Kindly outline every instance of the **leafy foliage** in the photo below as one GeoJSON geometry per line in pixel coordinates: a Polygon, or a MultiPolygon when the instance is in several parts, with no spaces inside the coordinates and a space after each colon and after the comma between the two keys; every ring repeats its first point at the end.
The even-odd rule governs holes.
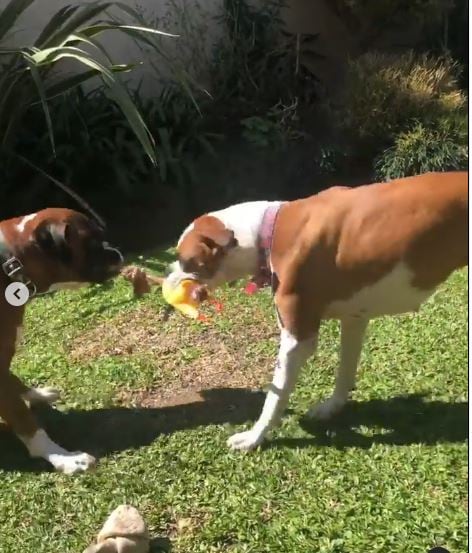
{"type": "MultiPolygon", "coordinates": [[[[51,152],[44,121],[40,107],[36,106],[29,111],[29,116],[22,128],[22,140],[17,149],[18,153],[42,167],[49,173],[86,196],[100,203],[101,199],[113,195],[114,199],[142,201],[157,194],[163,185],[188,187],[194,184],[193,160],[203,152],[215,153],[212,144],[219,137],[203,129],[204,120],[194,107],[192,99],[183,91],[176,86],[166,88],[155,98],[144,100],[137,89],[131,96],[133,103],[147,122],[149,129],[159,142],[159,147],[155,153],[158,163],[157,169],[147,162],[146,154],[129,126],[125,116],[117,106],[109,100],[103,88],[86,93],[79,87],[51,101],[50,108],[57,145],[55,153],[51,152]]],[[[14,159],[1,168],[4,182],[14,183],[21,174],[21,165],[14,159]]],[[[43,189],[36,185],[37,192],[41,194],[43,189]]]]}
{"type": "MultiPolygon", "coordinates": [[[[218,137],[203,129],[203,120],[195,98],[182,73],[155,98],[144,100],[138,90],[131,92],[121,83],[119,74],[133,70],[133,65],[117,65],[112,63],[105,48],[97,39],[106,31],[123,32],[158,55],[168,35],[146,27],[140,14],[120,3],[108,2],[94,2],[90,4],[69,6],[59,10],[41,32],[31,47],[9,48],[1,46],[0,57],[4,70],[0,77],[0,155],[1,192],[4,198],[3,205],[8,212],[9,198],[15,198],[15,210],[32,208],[42,196],[63,201],[63,194],[51,188],[41,170],[53,176],[71,195],[76,191],[95,202],[111,195],[116,199],[142,201],[157,194],[161,185],[175,185],[189,191],[194,182],[193,160],[203,151],[214,153],[212,142],[218,137]],[[104,20],[91,24],[110,7],[114,7],[139,24],[133,25],[104,20]],[[67,58],[86,68],[71,76],[57,71],[67,58]],[[101,78],[102,85],[86,94],[81,85],[93,77],[101,78]],[[28,193],[22,199],[13,194],[19,182],[29,182],[28,193]],[[158,168],[149,163],[149,157],[158,168]],[[159,142],[157,149],[153,137],[159,142]]],[[[10,30],[19,16],[34,0],[12,0],[0,14],[0,33],[10,30]]],[[[1,34],[1,45],[8,40],[1,34]]]]}
{"type": "Polygon", "coordinates": [[[175,86],[167,86],[160,94],[157,99],[141,100],[142,110],[147,116],[151,128],[155,130],[161,146],[157,153],[160,177],[162,182],[184,186],[187,182],[194,183],[193,160],[202,153],[216,155],[213,145],[214,141],[222,139],[221,135],[206,130],[204,126],[204,120],[200,112],[196,110],[193,100],[179,88],[175,86]]]}
{"type": "Polygon", "coordinates": [[[410,128],[413,121],[427,124],[432,121],[455,116],[465,109],[465,97],[457,85],[457,65],[448,58],[436,58],[409,52],[401,55],[368,53],[350,62],[347,77],[342,96],[336,106],[332,101],[328,107],[338,131],[346,137],[355,155],[370,158],[392,144],[398,134],[410,128]]]}
{"type": "Polygon", "coordinates": [[[346,152],[336,144],[330,144],[328,143],[321,146],[315,156],[314,161],[319,172],[326,175],[333,174],[342,169],[346,161],[346,152]]]}
{"type": "Polygon", "coordinates": [[[276,147],[285,145],[288,141],[300,139],[305,135],[298,128],[298,102],[295,98],[292,103],[288,105],[279,102],[274,106],[263,116],[255,116],[244,118],[241,122],[243,129],[243,137],[249,142],[258,147],[267,147],[272,146],[276,147]]]}
{"type": "Polygon", "coordinates": [[[216,100],[230,101],[239,104],[246,113],[257,110],[266,110],[281,101],[286,102],[296,97],[306,101],[312,100],[316,90],[317,79],[307,67],[308,62],[321,57],[313,48],[318,38],[318,34],[292,34],[284,31],[279,9],[284,4],[279,0],[271,0],[256,8],[252,7],[246,0],[223,0],[223,14],[216,19],[224,28],[223,38],[215,47],[215,57],[212,70],[213,92],[216,100]]]}
{"type": "Polygon", "coordinates": [[[433,127],[428,127],[420,122],[415,123],[412,128],[399,134],[396,138],[393,146],[384,151],[376,161],[376,171],[379,179],[388,180],[430,171],[465,170],[468,166],[468,148],[467,119],[463,118],[443,119],[433,127]]]}
{"type": "Polygon", "coordinates": [[[56,12],[32,44],[19,47],[8,46],[8,35],[18,19],[35,0],[10,0],[0,13],[0,55],[1,59],[0,94],[0,145],[13,150],[26,114],[32,105],[39,102],[43,110],[52,151],[56,149],[49,103],[50,98],[60,94],[93,77],[99,77],[105,86],[109,99],[118,105],[149,158],[156,162],[154,141],[139,112],[134,105],[125,86],[120,81],[118,73],[132,70],[132,65],[114,65],[103,45],[96,39],[106,31],[123,32],[139,40],[146,40],[142,33],[163,34],[159,31],[141,26],[120,24],[114,21],[103,20],[91,25],[86,24],[95,19],[108,8],[114,6],[134,18],[135,12],[123,4],[114,2],[95,2],[83,5],[78,4],[66,6],[56,12]],[[58,76],[57,72],[52,79],[52,74],[65,59],[76,62],[83,68],[82,72],[71,76],[58,76]]]}

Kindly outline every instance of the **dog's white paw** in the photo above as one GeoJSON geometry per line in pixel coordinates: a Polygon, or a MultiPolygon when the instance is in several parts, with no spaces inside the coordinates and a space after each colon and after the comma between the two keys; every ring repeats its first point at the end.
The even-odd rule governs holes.
{"type": "Polygon", "coordinates": [[[346,404],[346,400],[341,398],[336,398],[334,396],[324,401],[319,403],[310,409],[307,414],[308,417],[320,420],[327,420],[339,413],[346,404]]]}
{"type": "Polygon", "coordinates": [[[50,387],[46,387],[42,388],[32,388],[26,392],[23,396],[23,398],[32,404],[43,403],[54,404],[60,397],[60,393],[57,389],[50,387]]]}
{"type": "Polygon", "coordinates": [[[261,444],[263,440],[263,436],[259,433],[254,432],[253,430],[243,432],[232,435],[227,441],[227,445],[234,450],[249,451],[255,448],[261,444]]]}
{"type": "Polygon", "coordinates": [[[76,452],[68,452],[64,454],[55,454],[50,456],[49,460],[57,471],[69,475],[90,470],[96,467],[96,459],[92,456],[86,453],[76,452]]]}

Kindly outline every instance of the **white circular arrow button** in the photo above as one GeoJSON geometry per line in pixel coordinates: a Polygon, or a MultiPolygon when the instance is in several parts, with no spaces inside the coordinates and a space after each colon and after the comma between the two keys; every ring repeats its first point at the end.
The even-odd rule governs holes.
{"type": "Polygon", "coordinates": [[[5,290],[5,298],[8,303],[13,306],[19,307],[24,305],[28,301],[30,293],[26,285],[22,283],[18,282],[13,282],[8,285],[5,290]]]}

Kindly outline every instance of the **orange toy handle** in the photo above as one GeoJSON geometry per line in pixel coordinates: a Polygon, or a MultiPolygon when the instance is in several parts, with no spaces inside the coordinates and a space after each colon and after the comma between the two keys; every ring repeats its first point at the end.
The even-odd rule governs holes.
{"type": "MultiPolygon", "coordinates": [[[[222,302],[219,301],[211,297],[208,297],[205,301],[213,305],[216,313],[221,313],[223,306],[222,302]]],[[[197,320],[204,323],[208,323],[211,321],[211,317],[203,314],[199,313],[197,317],[197,320]]]]}

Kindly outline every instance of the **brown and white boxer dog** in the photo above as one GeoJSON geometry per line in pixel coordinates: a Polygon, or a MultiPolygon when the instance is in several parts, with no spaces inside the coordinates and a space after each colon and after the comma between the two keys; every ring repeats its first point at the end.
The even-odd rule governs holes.
{"type": "Polygon", "coordinates": [[[274,375],[261,415],[252,429],[229,437],[228,445],[234,449],[249,450],[261,443],[269,429],[278,423],[296,381],[300,368],[315,350],[320,322],[324,319],[336,318],[341,320],[341,353],[334,392],[330,398],[312,408],[310,414],[322,419],[330,417],[342,408],[354,386],[357,367],[364,336],[370,318],[415,311],[452,272],[468,263],[468,172],[450,172],[428,174],[353,188],[335,187],[301,200],[280,203],[263,201],[244,203],[204,215],[193,222],[183,233],[178,242],[178,257],[168,277],[172,283],[191,276],[213,288],[224,282],[239,279],[247,275],[256,275],[256,281],[269,277],[272,284],[281,335],[280,347],[274,375]]]}
{"type": "Polygon", "coordinates": [[[25,306],[13,306],[6,300],[5,291],[10,282],[21,282],[27,286],[32,296],[59,289],[75,287],[87,283],[101,283],[118,274],[123,264],[123,259],[119,251],[109,246],[104,240],[103,231],[96,223],[80,213],[68,209],[50,208],[37,213],[0,222],[0,416],[12,429],[25,445],[32,456],[45,458],[59,471],[69,474],[90,469],[95,463],[95,459],[86,453],[68,452],[52,441],[44,430],[40,428],[26,403],[42,402],[53,403],[58,397],[58,392],[51,388],[31,388],[21,382],[19,378],[10,372],[10,364],[14,354],[17,338],[20,336],[25,306]]]}

